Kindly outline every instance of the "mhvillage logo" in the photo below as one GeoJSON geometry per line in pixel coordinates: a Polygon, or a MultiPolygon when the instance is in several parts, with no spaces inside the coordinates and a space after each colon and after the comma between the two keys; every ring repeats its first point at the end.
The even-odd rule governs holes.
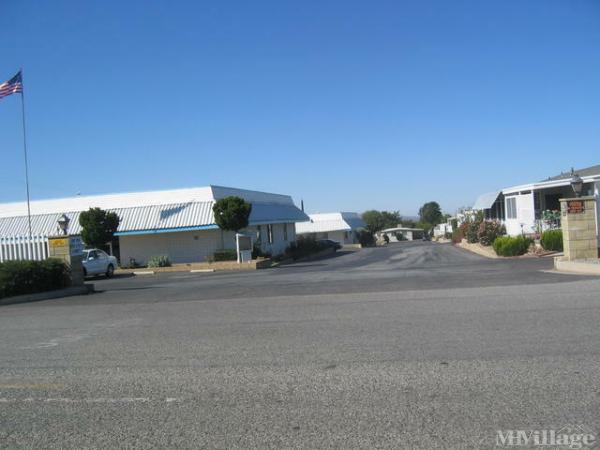
{"type": "Polygon", "coordinates": [[[587,449],[591,448],[596,444],[597,440],[596,434],[588,428],[582,425],[575,426],[566,426],[558,430],[545,429],[543,430],[498,430],[496,436],[496,446],[525,446],[531,448],[539,447],[544,448],[569,449],[587,449]]]}

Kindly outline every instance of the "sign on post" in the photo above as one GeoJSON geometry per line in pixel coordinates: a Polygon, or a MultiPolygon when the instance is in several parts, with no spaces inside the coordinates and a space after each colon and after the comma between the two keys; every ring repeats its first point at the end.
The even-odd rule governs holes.
{"type": "Polygon", "coordinates": [[[236,243],[238,259],[238,263],[249,262],[252,260],[252,247],[253,249],[252,237],[244,234],[236,233],[236,243]]]}
{"type": "Polygon", "coordinates": [[[83,241],[81,237],[82,236],[71,236],[69,237],[70,245],[70,256],[81,256],[83,255],[84,245],[83,241]]]}
{"type": "Polygon", "coordinates": [[[584,201],[580,200],[568,200],[567,203],[567,213],[570,214],[581,214],[585,212],[585,205],[584,201]]]}

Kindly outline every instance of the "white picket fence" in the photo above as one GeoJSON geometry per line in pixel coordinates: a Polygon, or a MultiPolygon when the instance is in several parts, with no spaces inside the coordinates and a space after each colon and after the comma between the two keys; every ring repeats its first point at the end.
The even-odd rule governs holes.
{"type": "Polygon", "coordinates": [[[48,236],[42,235],[37,236],[33,236],[30,238],[27,236],[22,236],[0,237],[0,263],[5,261],[14,260],[42,260],[48,258],[48,236]]]}

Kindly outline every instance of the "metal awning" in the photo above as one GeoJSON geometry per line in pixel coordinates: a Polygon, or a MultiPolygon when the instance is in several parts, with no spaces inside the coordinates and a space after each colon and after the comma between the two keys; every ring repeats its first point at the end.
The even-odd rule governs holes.
{"type": "Polygon", "coordinates": [[[501,191],[495,191],[489,193],[483,194],[478,197],[472,209],[479,210],[490,209],[496,201],[501,193],[501,191]]]}

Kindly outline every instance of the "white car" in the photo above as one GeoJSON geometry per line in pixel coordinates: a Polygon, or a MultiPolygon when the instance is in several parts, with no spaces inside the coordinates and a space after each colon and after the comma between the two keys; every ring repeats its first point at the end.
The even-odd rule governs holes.
{"type": "Polygon", "coordinates": [[[104,274],[108,277],[112,277],[117,266],[117,258],[109,255],[103,251],[98,249],[88,249],[84,250],[82,263],[83,263],[84,276],[88,276],[104,274]]]}

